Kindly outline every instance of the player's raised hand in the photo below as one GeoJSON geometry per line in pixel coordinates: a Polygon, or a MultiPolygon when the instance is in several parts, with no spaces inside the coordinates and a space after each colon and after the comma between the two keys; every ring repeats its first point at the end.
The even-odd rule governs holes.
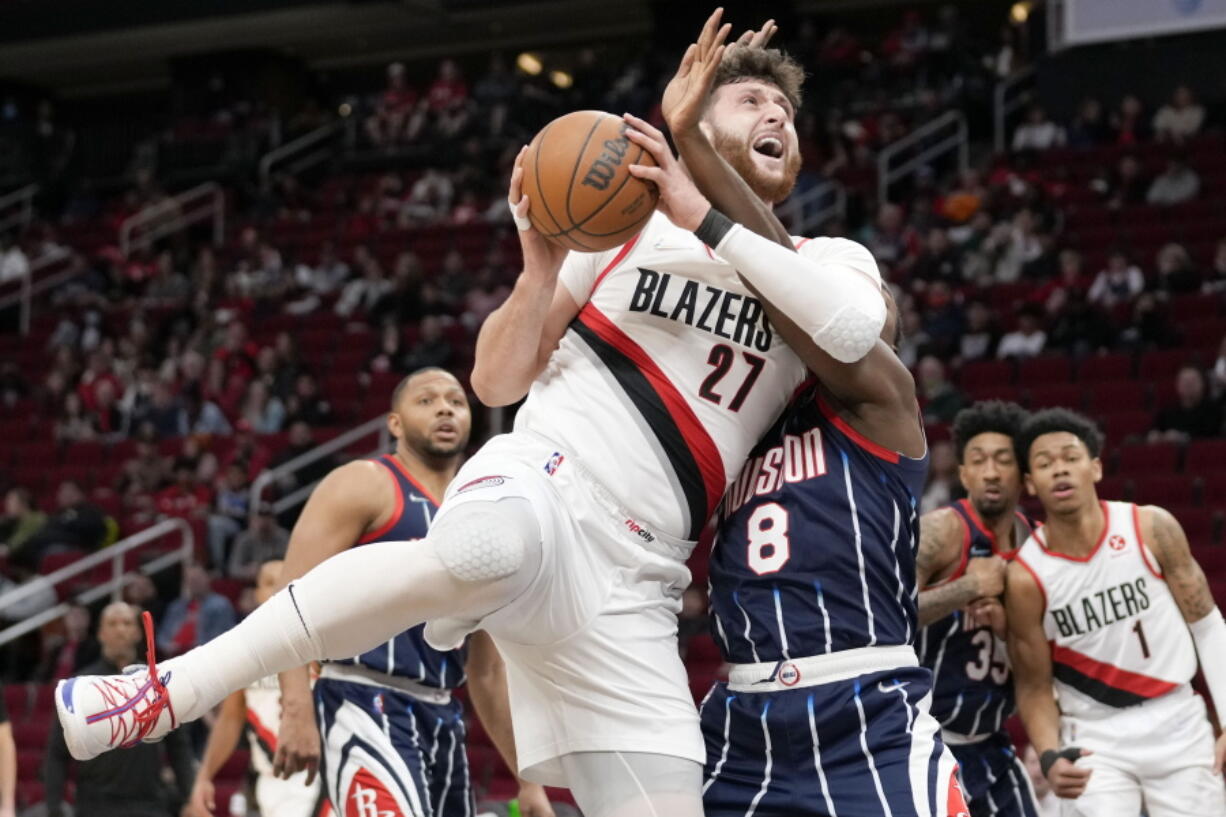
{"type": "Polygon", "coordinates": [[[696,129],[725,49],[725,41],[731,29],[729,24],[721,24],[723,9],[718,7],[705,22],[696,42],[688,47],[674,76],[665,88],[661,104],[662,115],[675,137],[696,129]]]}
{"type": "Polygon", "coordinates": [[[1007,565],[1005,561],[999,557],[994,555],[987,557],[974,557],[967,562],[966,574],[975,582],[978,598],[1000,596],[1004,591],[1004,584],[1007,565]]]}
{"type": "Polygon", "coordinates": [[[508,204],[517,227],[523,256],[525,274],[543,276],[547,279],[556,278],[568,251],[543,237],[532,225],[529,216],[532,203],[522,190],[524,170],[523,163],[528,147],[524,146],[516,157],[508,192],[508,204]]]}
{"type": "Polygon", "coordinates": [[[1005,638],[1007,631],[1007,619],[1003,605],[997,596],[977,599],[967,606],[967,614],[973,628],[988,627],[999,638],[1005,638]]]}
{"type": "MultiPolygon", "coordinates": [[[[1047,769],[1045,775],[1052,787],[1053,792],[1059,797],[1065,799],[1074,799],[1083,794],[1094,769],[1079,766],[1062,753],[1047,769]]],[[[1078,757],[1084,757],[1093,753],[1082,748],[1078,757]]]]}
{"type": "Polygon", "coordinates": [[[737,40],[735,45],[739,47],[758,48],[765,48],[778,29],[774,19],[768,19],[759,30],[755,31],[751,29],[743,33],[737,40]]]}
{"type": "Polygon", "coordinates": [[[628,167],[629,172],[636,177],[655,183],[660,195],[658,208],[677,226],[690,231],[696,230],[711,208],[711,204],[696,187],[677,159],[673,155],[662,132],[647,122],[627,113],[623,117],[628,126],[626,134],[631,141],[642,147],[656,159],[657,166],[633,164],[628,167]]]}
{"type": "Polygon", "coordinates": [[[555,817],[555,813],[543,787],[538,784],[522,781],[516,798],[519,806],[519,812],[522,817],[555,817]]]}

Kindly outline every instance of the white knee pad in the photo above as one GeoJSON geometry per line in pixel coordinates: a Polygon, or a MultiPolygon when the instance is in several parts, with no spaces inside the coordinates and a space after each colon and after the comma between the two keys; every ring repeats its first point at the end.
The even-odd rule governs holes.
{"type": "Polygon", "coordinates": [[[540,535],[528,501],[516,498],[509,498],[498,501],[465,503],[453,509],[431,527],[428,538],[442,564],[453,577],[464,582],[488,582],[506,578],[519,573],[529,561],[539,561],[540,535]]]}

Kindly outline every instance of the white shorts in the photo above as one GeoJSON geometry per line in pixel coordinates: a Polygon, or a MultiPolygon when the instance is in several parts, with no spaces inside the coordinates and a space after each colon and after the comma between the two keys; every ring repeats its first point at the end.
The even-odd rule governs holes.
{"type": "Polygon", "coordinates": [[[696,711],[677,644],[677,620],[681,597],[691,578],[684,562],[694,545],[655,532],[618,506],[617,501],[587,474],[574,455],[533,434],[520,432],[493,438],[458,472],[434,522],[466,502],[521,497],[532,504],[543,535],[541,568],[526,590],[511,603],[478,621],[445,620],[427,623],[426,637],[437,647],[452,646],[463,632],[482,628],[492,635],[506,663],[519,766],[523,777],[549,785],[566,785],[557,759],[564,754],[588,751],[627,751],[657,753],[703,762],[705,754],[696,711]]]}
{"type": "Polygon", "coordinates": [[[270,774],[260,774],[256,776],[255,789],[255,796],[261,817],[312,817],[320,812],[320,787],[318,778],[309,786],[305,784],[306,772],[299,772],[287,779],[278,778],[270,774]]]}
{"type": "Polygon", "coordinates": [[[1149,817],[1226,817],[1226,789],[1222,776],[1212,773],[1214,740],[1203,700],[1186,685],[1167,695],[1096,719],[1063,717],[1061,723],[1061,743],[1092,750],[1094,754],[1078,760],[1076,764],[1094,769],[1084,793],[1075,800],[1062,800],[1062,817],[1117,817],[1140,814],[1143,806],[1149,817]]]}

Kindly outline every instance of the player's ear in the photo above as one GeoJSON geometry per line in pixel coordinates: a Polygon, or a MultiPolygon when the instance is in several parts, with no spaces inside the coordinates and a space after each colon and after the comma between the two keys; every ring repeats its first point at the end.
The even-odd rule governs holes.
{"type": "Polygon", "coordinates": [[[1036,496],[1037,492],[1032,478],[1029,474],[1025,474],[1024,477],[1025,485],[1028,495],[1032,496],[1036,496]]]}
{"type": "Polygon", "coordinates": [[[402,425],[401,420],[398,414],[394,412],[390,412],[387,416],[387,426],[389,433],[398,440],[401,436],[402,425]]]}
{"type": "Polygon", "coordinates": [[[1102,460],[1096,457],[1091,462],[1093,481],[1095,484],[1102,480],[1103,473],[1102,460]]]}

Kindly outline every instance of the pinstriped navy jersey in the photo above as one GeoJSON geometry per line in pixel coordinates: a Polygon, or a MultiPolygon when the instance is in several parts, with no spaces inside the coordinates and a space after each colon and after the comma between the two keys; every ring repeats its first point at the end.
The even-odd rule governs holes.
{"type": "MultiPolygon", "coordinates": [[[[964,736],[984,736],[1000,730],[1015,708],[1013,686],[1005,642],[995,636],[989,627],[969,628],[963,611],[958,611],[923,628],[918,638],[918,651],[921,663],[932,671],[934,676],[931,712],[946,730],[964,736]]],[[[955,580],[964,574],[968,558],[997,555],[1010,560],[1017,551],[1002,552],[997,545],[995,536],[983,523],[969,501],[963,498],[949,506],[962,522],[964,534],[961,561],[955,572],[941,583],[955,580]]],[[[1033,526],[1030,519],[1018,510],[1016,514],[1015,541],[1020,544],[1030,536],[1033,526]]]]}
{"type": "Polygon", "coordinates": [[[801,392],[755,448],[720,509],[720,525],[710,563],[710,588],[713,634],[729,663],[754,663],[817,655],[868,646],[910,645],[916,628],[915,549],[918,540],[916,508],[927,470],[927,458],[912,459],[887,450],[860,436],[810,387],[801,392]]]}
{"type": "MultiPolygon", "coordinates": [[[[423,624],[414,627],[353,659],[344,660],[335,663],[357,664],[376,671],[409,679],[429,687],[445,689],[455,689],[465,682],[465,649],[444,652],[436,651],[425,642],[423,624]]],[[[395,482],[396,507],[385,526],[364,537],[358,544],[387,541],[405,541],[425,538],[438,506],[426,490],[415,481],[393,455],[383,455],[374,460],[386,468],[395,482]]]]}

